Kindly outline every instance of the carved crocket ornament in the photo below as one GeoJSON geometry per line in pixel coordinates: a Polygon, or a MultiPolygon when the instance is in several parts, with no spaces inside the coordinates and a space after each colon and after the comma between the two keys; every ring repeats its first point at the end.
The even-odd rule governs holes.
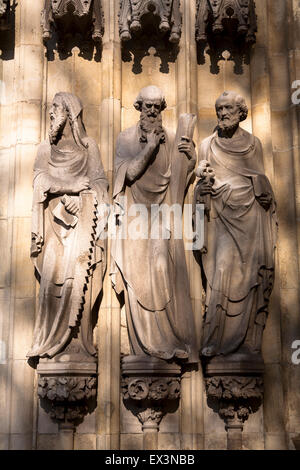
{"type": "Polygon", "coordinates": [[[224,33],[235,38],[246,42],[252,44],[256,42],[255,34],[257,30],[257,24],[255,12],[255,4],[254,0],[197,0],[196,38],[198,42],[206,43],[209,36],[216,36],[224,33]]]}
{"type": "Polygon", "coordinates": [[[177,44],[180,40],[182,19],[180,9],[180,0],[120,0],[119,25],[119,29],[121,41],[125,42],[130,40],[136,35],[141,35],[146,25],[153,25],[152,31],[155,31],[157,25],[157,32],[163,35],[169,34],[169,42],[177,44]]]}
{"type": "Polygon", "coordinates": [[[41,24],[43,33],[43,38],[45,42],[49,41],[52,37],[55,30],[58,33],[59,41],[63,42],[66,35],[80,34],[83,38],[87,40],[91,39],[95,42],[101,42],[104,30],[104,26],[102,4],[102,0],[45,0],[44,8],[42,12],[41,24]]]}

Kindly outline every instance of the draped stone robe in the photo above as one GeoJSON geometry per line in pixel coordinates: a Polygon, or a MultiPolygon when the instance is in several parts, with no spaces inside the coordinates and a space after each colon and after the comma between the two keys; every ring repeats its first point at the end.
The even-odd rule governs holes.
{"type": "Polygon", "coordinates": [[[241,136],[230,139],[219,139],[217,132],[202,142],[199,156],[199,160],[207,160],[215,171],[216,177],[211,198],[210,222],[208,222],[208,252],[202,255],[202,262],[207,284],[206,289],[206,307],[202,355],[208,356],[225,355],[239,351],[254,354],[260,352],[263,328],[265,324],[269,298],[273,287],[274,271],[274,256],[277,228],[274,197],[270,183],[264,173],[262,150],[260,140],[241,129],[241,136]],[[272,203],[268,212],[261,206],[256,198],[262,194],[271,194],[272,203]]]}
{"type": "MultiPolygon", "coordinates": [[[[176,175],[176,159],[173,152],[174,137],[165,131],[165,143],[160,145],[156,156],[154,155],[143,174],[131,183],[126,180],[126,172],[132,160],[141,152],[143,145],[139,126],[135,126],[120,133],[117,142],[115,168],[114,202],[119,221],[116,239],[112,241],[112,282],[118,294],[124,290],[128,332],[132,353],[136,355],[149,355],[164,359],[180,358],[193,362],[199,361],[195,343],[195,331],[183,242],[182,240],[174,240],[172,230],[161,221],[158,225],[169,234],[167,238],[151,239],[149,235],[157,219],[150,217],[151,205],[156,203],[160,208],[164,204],[183,204],[183,193],[176,199],[171,195],[179,193],[173,188],[175,180],[183,179],[185,189],[192,173],[189,169],[180,175],[176,175]],[[121,233],[124,228],[126,214],[128,228],[135,218],[131,213],[134,204],[142,204],[146,209],[146,216],[140,219],[144,225],[144,239],[121,238],[121,233]]],[[[181,159],[188,159],[184,154],[180,154],[181,159]]]]}
{"type": "Polygon", "coordinates": [[[106,210],[108,201],[107,190],[108,186],[96,142],[92,138],[84,137],[82,146],[70,152],[62,152],[45,142],[40,145],[34,168],[34,182],[32,228],[32,243],[31,256],[40,278],[39,304],[34,333],[33,345],[27,357],[52,357],[62,351],[70,339],[75,327],[79,328],[79,338],[81,349],[91,356],[95,354],[92,338],[91,311],[102,287],[102,281],[106,263],[105,242],[97,239],[105,228],[107,217],[106,210]],[[91,189],[71,196],[79,201],[80,209],[76,216],[72,216],[66,211],[62,202],[64,195],[59,188],[66,180],[73,181],[82,176],[89,176],[91,189]]]}

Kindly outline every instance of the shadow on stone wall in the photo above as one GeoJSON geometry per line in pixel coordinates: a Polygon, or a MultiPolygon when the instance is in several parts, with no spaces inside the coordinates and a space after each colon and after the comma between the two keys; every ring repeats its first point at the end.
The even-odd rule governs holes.
{"type": "Polygon", "coordinates": [[[204,65],[206,62],[206,53],[210,59],[210,70],[212,74],[216,75],[220,73],[219,61],[229,60],[234,62],[234,73],[237,75],[243,75],[244,71],[244,65],[250,65],[251,50],[252,46],[248,44],[235,41],[229,38],[220,37],[216,37],[209,40],[208,45],[205,43],[197,43],[197,61],[198,65],[204,65]]]}
{"type": "Polygon", "coordinates": [[[79,48],[78,56],[88,61],[101,62],[103,49],[102,42],[94,42],[91,40],[86,41],[82,39],[81,35],[65,36],[63,41],[60,42],[57,34],[53,32],[53,37],[45,43],[46,51],[46,56],[48,61],[55,61],[55,51],[56,51],[60,60],[65,60],[73,55],[73,48],[75,47],[79,48]]]}
{"type": "Polygon", "coordinates": [[[175,63],[177,57],[179,52],[179,45],[170,43],[167,38],[161,38],[151,35],[145,34],[138,38],[135,38],[125,43],[122,43],[122,60],[125,62],[129,62],[133,61],[132,70],[133,74],[140,74],[143,72],[142,61],[144,58],[153,54],[155,57],[159,57],[161,61],[160,68],[160,72],[167,74],[169,73],[169,63],[175,63]]]}
{"type": "Polygon", "coordinates": [[[15,11],[18,4],[15,0],[13,0],[9,8],[3,18],[0,19],[0,47],[1,53],[0,58],[5,61],[9,60],[13,60],[15,55],[15,11]]]}

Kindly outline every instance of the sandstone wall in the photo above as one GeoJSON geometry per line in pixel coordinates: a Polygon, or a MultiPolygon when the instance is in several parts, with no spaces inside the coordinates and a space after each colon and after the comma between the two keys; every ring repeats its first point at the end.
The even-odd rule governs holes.
{"type": "MultiPolygon", "coordinates": [[[[249,117],[242,125],[262,139],[266,172],[272,183],[278,203],[279,229],[276,282],[264,337],[263,355],[266,365],[264,406],[245,423],[243,442],[247,449],[294,449],[292,438],[300,434],[300,367],[291,363],[291,343],[300,337],[299,291],[300,209],[299,106],[293,105],[291,99],[293,81],[300,79],[300,8],[298,0],[257,0],[258,27],[257,42],[252,53],[250,63],[237,72],[233,61],[219,60],[219,71],[212,71],[210,57],[206,55],[204,64],[198,64],[195,37],[195,0],[181,0],[183,31],[177,60],[166,65],[152,50],[141,60],[140,69],[132,63],[122,60],[118,29],[119,0],[104,0],[105,32],[101,60],[78,57],[78,49],[73,49],[73,55],[62,61],[56,52],[52,60],[47,59],[41,35],[40,18],[43,0],[21,0],[17,5],[15,17],[15,41],[7,40],[4,45],[0,67],[1,92],[0,125],[0,250],[1,256],[0,279],[0,335],[2,352],[0,366],[0,449],[55,449],[59,447],[58,428],[40,406],[37,396],[35,371],[27,364],[25,356],[31,345],[38,288],[29,256],[32,189],[32,170],[38,144],[47,136],[49,106],[56,91],[65,91],[77,94],[82,100],[87,131],[99,144],[106,173],[112,190],[115,141],[119,132],[136,122],[138,115],[132,104],[141,87],[153,84],[162,88],[166,95],[168,107],[164,114],[165,125],[175,130],[179,114],[185,112],[198,113],[198,122],[195,137],[197,143],[212,133],[216,123],[214,101],[226,89],[232,89],[244,95],[250,108],[249,117]]],[[[76,429],[74,449],[142,449],[143,441],[140,423],[124,406],[120,397],[120,354],[129,352],[125,316],[114,293],[107,273],[95,336],[99,350],[99,375],[98,408],[76,429]]],[[[223,421],[207,406],[200,364],[199,370],[186,371],[183,377],[180,409],[162,420],[158,443],[160,449],[226,449],[226,433],[223,421]]],[[[203,302],[200,270],[191,252],[186,252],[196,325],[200,345],[203,302]]],[[[192,202],[191,187],[186,202],[192,202]]]]}

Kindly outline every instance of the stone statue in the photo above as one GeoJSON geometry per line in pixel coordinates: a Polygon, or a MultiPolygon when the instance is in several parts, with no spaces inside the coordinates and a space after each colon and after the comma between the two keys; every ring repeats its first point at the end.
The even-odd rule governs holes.
{"type": "Polygon", "coordinates": [[[151,22],[155,24],[155,18],[158,18],[158,29],[161,34],[170,34],[169,41],[176,44],[180,42],[182,19],[180,9],[180,0],[121,0],[120,4],[119,23],[120,37],[122,41],[128,41],[132,38],[132,34],[139,33],[143,30],[143,20],[147,19],[147,17],[151,18],[151,22]]]}
{"type": "Polygon", "coordinates": [[[165,227],[165,221],[150,214],[153,205],[159,208],[176,204],[183,205],[184,195],[195,165],[195,151],[192,139],[181,133],[177,143],[172,134],[163,127],[161,113],[166,107],[166,102],[161,90],[153,85],[141,90],[135,102],[135,108],[141,113],[139,123],[119,134],[116,145],[115,180],[113,196],[117,220],[117,229],[121,231],[125,224],[123,217],[127,216],[128,227],[132,221],[135,205],[141,206],[146,212],[144,219],[144,235],[137,240],[130,236],[116,236],[112,243],[112,282],[117,293],[124,291],[128,330],[132,354],[168,360],[177,358],[192,362],[198,362],[198,355],[195,345],[195,333],[183,241],[175,238],[173,232],[165,227]],[[152,237],[151,233],[156,222],[164,233],[169,232],[168,236],[152,237]]]}
{"type": "Polygon", "coordinates": [[[239,358],[259,360],[260,356],[263,330],[265,325],[268,309],[268,303],[273,286],[274,274],[274,254],[277,230],[274,195],[269,181],[264,172],[262,147],[259,139],[240,127],[239,123],[247,118],[248,110],[244,98],[233,92],[224,92],[215,103],[218,120],[217,130],[201,144],[199,154],[200,165],[196,174],[200,178],[195,193],[196,201],[205,204],[207,232],[206,243],[202,251],[202,261],[206,285],[206,306],[203,338],[202,355],[208,359],[219,357],[229,358],[238,354],[239,358]]]}
{"type": "Polygon", "coordinates": [[[97,144],[93,139],[87,136],[82,117],[82,105],[78,97],[70,93],[59,92],[55,95],[50,111],[50,126],[49,139],[40,145],[34,167],[34,182],[32,224],[32,239],[31,256],[40,279],[39,303],[32,347],[27,357],[51,359],[66,351],[73,352],[72,361],[79,357],[89,358],[97,354],[93,345],[91,313],[102,287],[102,281],[106,265],[105,238],[101,236],[106,229],[108,205],[108,185],[104,172],[97,144]]]}

